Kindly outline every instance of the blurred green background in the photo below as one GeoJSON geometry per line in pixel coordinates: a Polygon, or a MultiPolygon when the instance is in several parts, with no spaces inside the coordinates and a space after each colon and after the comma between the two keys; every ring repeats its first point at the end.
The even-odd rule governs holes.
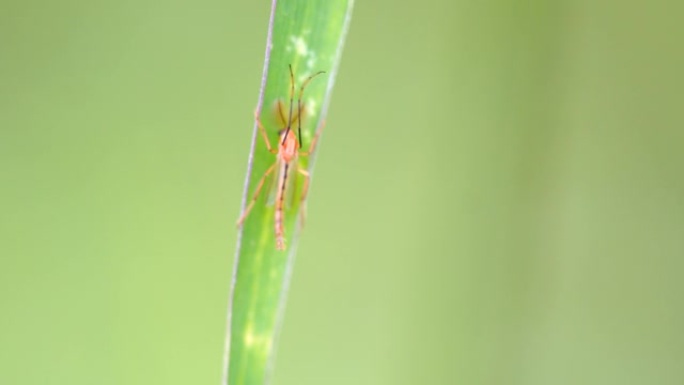
{"type": "MultiPolygon", "coordinates": [[[[405,1],[357,1],[310,195],[307,226],[302,238],[274,375],[274,384],[684,384],[684,269],[684,132],[681,12],[676,2],[544,1],[519,2],[405,1]]],[[[269,8],[268,2],[194,1],[3,1],[0,25],[0,384],[219,384],[228,293],[244,177],[261,72],[269,8]]]]}

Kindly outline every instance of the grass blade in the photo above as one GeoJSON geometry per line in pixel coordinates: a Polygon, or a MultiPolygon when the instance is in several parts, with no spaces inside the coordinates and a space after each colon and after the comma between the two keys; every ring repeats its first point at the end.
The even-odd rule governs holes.
{"type": "MultiPolygon", "coordinates": [[[[222,385],[267,384],[272,370],[276,344],[284,309],[288,287],[296,250],[300,206],[296,197],[285,213],[286,251],[277,251],[275,247],[274,222],[274,206],[266,204],[265,195],[269,195],[265,188],[240,231],[232,280],[222,385]]],[[[273,0],[272,5],[263,78],[257,109],[269,135],[272,146],[277,142],[277,126],[274,122],[272,108],[276,102],[288,98],[290,85],[288,65],[293,65],[297,85],[306,77],[320,70],[326,71],[326,75],[318,77],[307,86],[304,100],[307,110],[302,126],[303,148],[307,148],[317,130],[321,129],[328,107],[344,39],[351,15],[353,0],[310,1],[306,0],[273,0]]],[[[255,124],[242,208],[250,200],[263,174],[274,162],[274,155],[267,151],[255,124]]],[[[299,160],[300,166],[312,173],[313,161],[313,156],[299,160]]],[[[303,182],[300,177],[295,183],[297,192],[302,192],[303,182]]]]}

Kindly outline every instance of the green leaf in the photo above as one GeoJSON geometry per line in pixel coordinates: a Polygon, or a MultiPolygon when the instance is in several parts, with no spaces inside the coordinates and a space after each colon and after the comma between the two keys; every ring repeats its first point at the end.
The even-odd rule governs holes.
{"type": "MultiPolygon", "coordinates": [[[[283,252],[276,249],[274,222],[275,210],[273,205],[268,203],[269,193],[275,183],[273,177],[266,182],[253,208],[245,220],[239,234],[229,310],[223,385],[264,384],[268,382],[272,370],[278,334],[282,321],[290,275],[292,270],[300,224],[301,197],[305,177],[298,175],[294,183],[294,196],[284,214],[286,248],[283,252]]],[[[263,79],[257,110],[273,148],[278,148],[278,132],[281,128],[274,107],[280,101],[289,107],[290,85],[289,65],[293,68],[296,86],[295,109],[300,86],[307,77],[319,71],[327,72],[312,80],[306,88],[302,102],[306,108],[302,124],[302,149],[307,150],[317,131],[323,128],[345,35],[351,16],[353,0],[332,0],[320,1],[298,0],[273,0],[263,79]]],[[[264,173],[276,160],[276,156],[269,151],[255,124],[242,209],[248,205],[264,173]]],[[[299,158],[299,167],[312,173],[313,155],[299,158]]]]}

